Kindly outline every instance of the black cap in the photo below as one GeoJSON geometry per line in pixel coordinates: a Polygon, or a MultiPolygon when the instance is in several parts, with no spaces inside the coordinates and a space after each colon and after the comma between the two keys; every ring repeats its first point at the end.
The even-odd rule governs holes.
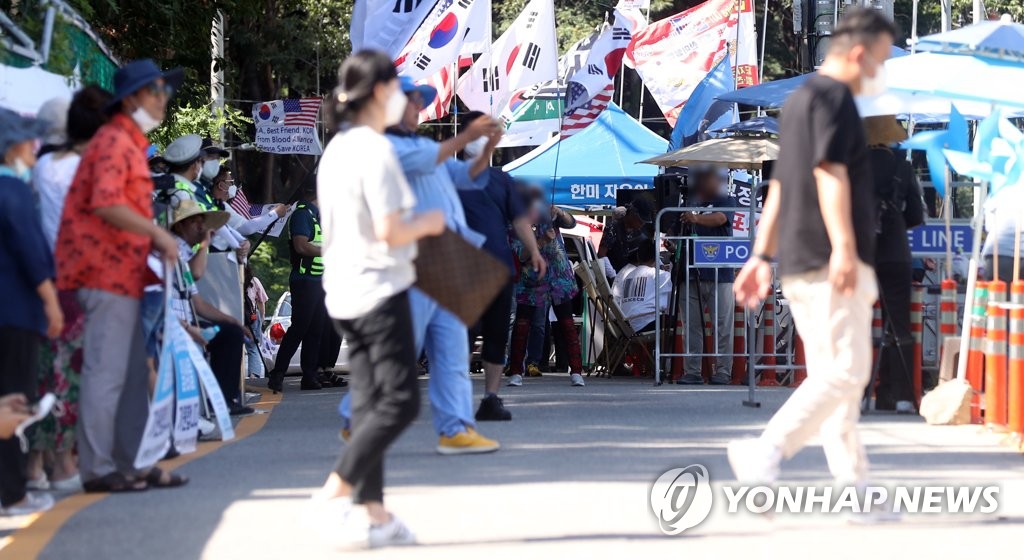
{"type": "Polygon", "coordinates": [[[215,155],[220,158],[229,158],[231,153],[222,147],[213,144],[212,138],[207,137],[202,140],[201,151],[206,155],[215,155]]]}

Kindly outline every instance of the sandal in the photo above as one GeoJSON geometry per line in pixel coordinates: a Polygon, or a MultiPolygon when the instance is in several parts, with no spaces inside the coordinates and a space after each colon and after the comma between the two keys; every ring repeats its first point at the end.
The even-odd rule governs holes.
{"type": "Polygon", "coordinates": [[[146,481],[133,479],[126,476],[120,473],[115,472],[97,479],[90,480],[83,483],[83,488],[86,493],[118,493],[139,492],[147,490],[149,486],[146,481]]]}
{"type": "Polygon", "coordinates": [[[164,471],[157,467],[153,467],[146,476],[145,479],[149,486],[155,488],[174,488],[182,486],[189,482],[188,478],[173,472],[168,472],[168,477],[166,481],[164,479],[164,471]]]}

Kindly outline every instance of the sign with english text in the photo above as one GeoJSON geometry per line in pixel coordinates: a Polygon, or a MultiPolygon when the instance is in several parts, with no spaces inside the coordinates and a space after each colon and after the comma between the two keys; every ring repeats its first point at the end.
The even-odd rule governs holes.
{"type": "Polygon", "coordinates": [[[321,102],[320,98],[293,99],[277,100],[254,104],[252,111],[256,131],[255,144],[262,151],[277,154],[317,155],[323,154],[317,130],[317,120],[321,102]]]}
{"type": "MultiPolygon", "coordinates": [[[[906,232],[912,253],[916,255],[935,254],[945,254],[947,245],[946,229],[944,224],[928,224],[906,232]]],[[[974,231],[970,225],[961,223],[951,225],[952,247],[954,253],[961,251],[966,254],[970,252],[972,248],[974,231]]]]}
{"type": "Polygon", "coordinates": [[[710,240],[694,239],[693,259],[694,265],[716,265],[728,268],[735,267],[743,267],[750,255],[751,240],[732,240],[724,239],[710,240]]]}

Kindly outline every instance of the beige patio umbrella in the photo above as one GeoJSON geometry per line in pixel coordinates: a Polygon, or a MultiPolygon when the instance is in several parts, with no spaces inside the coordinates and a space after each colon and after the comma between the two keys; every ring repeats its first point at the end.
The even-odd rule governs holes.
{"type": "Polygon", "coordinates": [[[712,165],[736,169],[760,170],[764,161],[778,160],[779,144],[777,139],[763,136],[736,136],[709,140],[640,162],[665,167],[683,167],[695,165],[712,165]]]}

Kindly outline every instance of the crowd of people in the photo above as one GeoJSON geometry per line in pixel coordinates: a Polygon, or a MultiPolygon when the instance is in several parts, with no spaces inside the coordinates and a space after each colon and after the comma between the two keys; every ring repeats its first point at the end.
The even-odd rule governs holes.
{"type": "MultiPolygon", "coordinates": [[[[552,314],[572,387],[585,387],[581,344],[572,305],[580,290],[561,230],[576,227],[574,216],[551,204],[540,188],[519,183],[489,163],[503,133],[499,123],[481,112],[463,115],[458,133],[441,143],[418,134],[420,112],[438,96],[435,89],[398,76],[389,56],[362,50],[344,61],[324,112],[331,137],[314,180],[301,185],[289,223],[291,321],[269,372],[259,351],[268,294],[247,265],[252,237],[288,214],[288,205],[275,205],[258,217],[249,216],[229,167],[230,152],[197,135],[182,135],[157,154],[145,137],[164,120],[168,101],[183,80],[181,70],[163,71],[148,59],[130,62],[116,72],[113,93],[88,85],[69,101],[47,103],[34,120],[0,108],[0,290],[10,297],[0,313],[0,448],[0,512],[21,514],[47,510],[54,502],[45,491],[128,492],[185,485],[185,476],[156,467],[136,469],[168,313],[204,352],[232,416],[251,415],[240,377],[267,377],[267,387],[280,393],[292,359],[300,347],[301,391],[352,385],[339,406],[346,445],[315,500],[341,523],[337,536],[349,543],[376,547],[415,543],[414,533],[384,506],[385,452],[420,413],[419,358],[425,355],[430,373],[427,390],[438,454],[454,455],[496,452],[501,444],[478,431],[479,422],[513,419],[498,392],[539,374],[540,349],[552,314]],[[448,230],[497,259],[507,281],[475,325],[468,325],[415,285],[418,242],[448,230]],[[61,411],[34,426],[29,453],[10,435],[32,412],[29,402],[53,392],[61,411]],[[484,372],[483,399],[475,407],[469,355],[478,336],[484,372]],[[330,374],[343,339],[348,345],[350,380],[330,374]],[[351,515],[358,504],[367,508],[368,525],[351,515]]],[[[598,254],[612,283],[612,296],[636,333],[652,333],[658,314],[683,309],[687,355],[680,384],[704,384],[701,356],[713,355],[710,384],[731,383],[735,304],[754,306],[774,287],[770,261],[776,261],[807,351],[809,377],[758,439],[732,443],[728,457],[739,478],[767,483],[776,477],[781,459],[793,455],[815,432],[823,435],[834,476],[863,483],[868,465],[854,428],[869,375],[869,309],[880,291],[897,350],[909,343],[910,252],[905,246],[875,252],[883,237],[906,240],[905,231],[923,221],[920,191],[884,120],[861,124],[852,100],[887,58],[895,31],[877,12],[853,11],[835,31],[825,65],[786,105],[781,159],[767,193],[753,258],[735,278],[730,269],[689,266],[684,283],[667,271],[652,231],[654,207],[639,197],[607,226],[598,254]],[[713,348],[705,348],[705,312],[713,325],[713,348]]],[[[714,168],[691,168],[692,206],[669,231],[676,236],[731,237],[735,199],[726,194],[722,173],[714,168]]],[[[906,412],[915,398],[905,375],[883,376],[875,405],[906,412]]],[[[889,370],[906,369],[907,350],[883,355],[889,370]]]]}

